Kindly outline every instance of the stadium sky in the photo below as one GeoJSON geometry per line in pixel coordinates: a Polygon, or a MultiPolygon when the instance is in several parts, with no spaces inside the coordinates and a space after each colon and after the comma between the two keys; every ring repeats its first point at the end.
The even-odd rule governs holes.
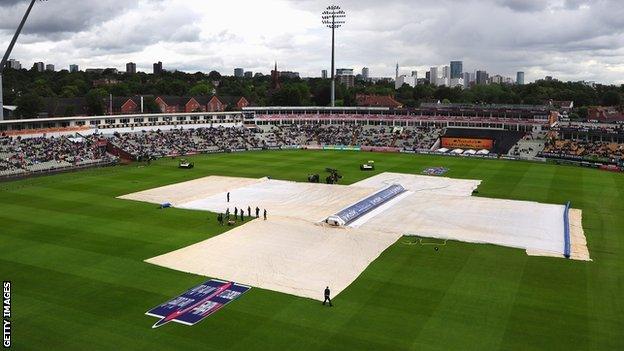
{"type": "MultiPolygon", "coordinates": [[[[454,59],[464,60],[464,71],[480,69],[515,77],[515,71],[524,70],[529,81],[551,75],[563,80],[583,80],[620,84],[624,83],[624,8],[619,0],[357,0],[335,1],[348,13],[347,23],[337,35],[337,67],[370,68],[372,76],[394,76],[394,65],[399,61],[403,74],[416,69],[422,78],[430,66],[443,65],[454,59]]],[[[12,56],[30,68],[35,60],[54,64],[59,69],[76,62],[82,69],[92,67],[116,67],[123,70],[127,61],[136,62],[140,70],[151,72],[151,63],[162,60],[166,69],[177,69],[190,72],[215,70],[231,75],[235,66],[267,74],[276,60],[282,70],[300,71],[303,76],[320,76],[320,69],[329,69],[330,31],[321,25],[320,14],[331,2],[312,0],[239,0],[217,1],[189,0],[50,0],[37,4],[12,56]]],[[[4,50],[27,4],[24,0],[0,0],[0,53],[4,50]]]]}

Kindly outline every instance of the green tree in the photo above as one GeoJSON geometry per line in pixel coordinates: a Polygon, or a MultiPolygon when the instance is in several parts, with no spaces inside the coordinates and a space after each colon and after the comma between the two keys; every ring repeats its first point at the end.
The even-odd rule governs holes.
{"type": "Polygon", "coordinates": [[[114,96],[121,97],[119,96],[124,97],[130,95],[130,90],[128,85],[124,83],[118,83],[120,84],[116,84],[109,87],[109,92],[114,96]]]}
{"type": "Polygon", "coordinates": [[[44,106],[44,102],[42,98],[34,92],[31,92],[27,94],[19,97],[15,100],[17,106],[16,113],[17,118],[36,118],[39,112],[41,112],[44,106]]]}
{"type": "Polygon", "coordinates": [[[433,99],[433,96],[435,92],[435,90],[433,86],[429,84],[425,84],[423,85],[417,85],[414,90],[413,93],[413,98],[417,101],[422,102],[433,99]]]}
{"type": "Polygon", "coordinates": [[[199,83],[192,87],[189,92],[190,95],[195,96],[211,95],[213,88],[214,87],[212,87],[206,83],[199,83]]]}
{"type": "Polygon", "coordinates": [[[68,86],[63,87],[60,95],[64,98],[72,98],[76,97],[80,95],[80,89],[76,86],[72,85],[68,85],[68,86]]]}
{"type": "Polygon", "coordinates": [[[86,96],[86,103],[88,111],[91,115],[104,115],[104,101],[106,98],[107,94],[106,90],[100,88],[98,89],[93,89],[88,92],[86,96]]]}
{"type": "Polygon", "coordinates": [[[603,96],[602,100],[602,104],[608,106],[619,106],[621,103],[621,97],[620,93],[615,90],[608,90],[603,96]]]}
{"type": "Polygon", "coordinates": [[[414,92],[413,88],[409,85],[407,84],[403,84],[396,92],[396,98],[403,101],[408,100],[413,98],[414,92]]]}
{"type": "Polygon", "coordinates": [[[296,86],[291,84],[287,84],[279,90],[272,95],[271,100],[272,104],[276,106],[298,106],[302,105],[303,98],[300,90],[296,86]]]}
{"type": "Polygon", "coordinates": [[[222,77],[220,73],[216,71],[211,71],[208,75],[208,79],[212,81],[217,81],[221,79],[222,77]]]}
{"type": "Polygon", "coordinates": [[[156,103],[153,98],[145,98],[144,101],[144,111],[147,113],[159,113],[161,112],[160,108],[156,103]]]}
{"type": "Polygon", "coordinates": [[[67,105],[69,106],[66,106],[64,113],[63,111],[63,116],[74,116],[75,114],[75,106],[71,105],[67,105]]]}

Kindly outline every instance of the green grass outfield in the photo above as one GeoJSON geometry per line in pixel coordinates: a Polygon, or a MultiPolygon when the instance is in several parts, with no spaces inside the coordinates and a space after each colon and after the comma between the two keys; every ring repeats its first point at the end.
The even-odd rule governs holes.
{"type": "Polygon", "coordinates": [[[16,350],[343,350],[624,350],[624,175],[589,169],[522,162],[393,154],[317,151],[284,151],[194,156],[195,170],[177,170],[177,160],[163,159],[147,167],[123,166],[0,183],[0,278],[12,280],[13,346],[16,350]],[[270,176],[274,178],[304,181],[308,173],[322,173],[326,166],[336,167],[344,173],[343,185],[374,175],[359,170],[359,163],[375,159],[378,172],[420,173],[424,167],[443,166],[450,168],[449,177],[483,179],[479,195],[560,204],[568,200],[584,213],[583,223],[594,263],[528,256],[522,250],[449,241],[436,252],[431,245],[405,245],[402,239],[388,249],[349,287],[335,299],[336,308],[323,308],[319,302],[255,288],[233,303],[194,327],[171,323],[155,330],[150,327],[157,319],[143,315],[146,311],[206,279],[148,264],[142,260],[218,235],[222,229],[215,225],[215,216],[205,212],[174,209],[158,210],[155,205],[114,199],[119,195],[214,174],[251,177],[270,176]]]}

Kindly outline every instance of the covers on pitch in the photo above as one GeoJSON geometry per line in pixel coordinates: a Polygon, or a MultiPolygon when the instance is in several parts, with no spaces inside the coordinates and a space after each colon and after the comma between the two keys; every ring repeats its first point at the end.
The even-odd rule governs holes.
{"type": "MultiPolygon", "coordinates": [[[[364,269],[388,247],[404,234],[480,243],[486,243],[525,249],[530,254],[564,257],[564,206],[533,202],[483,198],[471,196],[481,181],[392,173],[383,173],[348,186],[302,183],[264,179],[210,177],[128,195],[122,198],[150,201],[170,200],[175,207],[216,212],[250,207],[253,215],[257,206],[268,211],[268,220],[255,220],[199,243],[149,259],[148,262],[177,270],[235,281],[245,284],[304,297],[323,300],[322,291],[327,285],[337,294],[351,284],[364,269]],[[320,221],[394,184],[400,184],[406,191],[366,214],[348,226],[337,228],[319,225],[320,221]],[[231,195],[229,203],[225,197],[228,191],[231,195]]],[[[589,259],[582,229],[580,212],[571,211],[569,226],[571,230],[571,258],[589,259]]]]}
{"type": "Polygon", "coordinates": [[[337,295],[346,288],[387,248],[400,238],[402,234],[373,232],[346,227],[334,228],[299,219],[273,216],[266,220],[255,220],[204,241],[146,260],[147,262],[172,269],[200,275],[216,277],[270,290],[323,301],[323,291],[326,286],[330,286],[333,296],[337,295]]]}
{"type": "Polygon", "coordinates": [[[564,227],[563,216],[565,207],[561,205],[543,204],[535,202],[484,198],[416,193],[403,199],[385,213],[387,215],[374,217],[361,226],[362,229],[392,232],[399,232],[404,234],[477,243],[487,243],[510,247],[547,252],[563,256],[564,242],[564,227]]]}

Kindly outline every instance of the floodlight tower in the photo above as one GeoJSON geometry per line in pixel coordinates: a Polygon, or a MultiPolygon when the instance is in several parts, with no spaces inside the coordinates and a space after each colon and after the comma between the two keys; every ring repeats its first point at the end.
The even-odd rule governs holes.
{"type": "Polygon", "coordinates": [[[345,24],[346,13],[337,5],[330,5],[322,14],[322,23],[332,30],[332,42],[331,65],[331,106],[335,108],[335,39],[335,30],[345,24]]]}
{"type": "MultiPolygon", "coordinates": [[[[17,30],[14,35],[12,40],[10,43],[8,48],[0,62],[0,121],[4,120],[3,100],[2,83],[2,72],[9,58],[14,46],[29,15],[34,5],[37,0],[31,0],[30,4],[17,30]]],[[[46,0],[38,0],[41,1],[48,1],[46,0]]]]}

